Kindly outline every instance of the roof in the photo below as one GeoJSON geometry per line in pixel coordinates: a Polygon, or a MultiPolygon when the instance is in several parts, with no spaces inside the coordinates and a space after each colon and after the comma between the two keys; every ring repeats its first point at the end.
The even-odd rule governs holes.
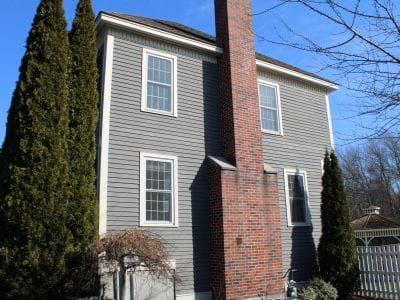
{"type": "Polygon", "coordinates": [[[370,206],[364,209],[365,210],[372,210],[381,209],[381,207],[373,205],[370,205],[370,206]]]}
{"type": "Polygon", "coordinates": [[[385,216],[377,214],[367,214],[351,222],[351,225],[354,230],[362,230],[381,229],[396,228],[400,228],[400,219],[385,216]]]}
{"type": "MultiPolygon", "coordinates": [[[[216,45],[216,37],[182,24],[170,21],[150,18],[121,13],[113,12],[100,12],[99,15],[104,14],[108,15],[147,26],[170,33],[174,34],[197,41],[214,45],[216,45]]],[[[281,61],[262,54],[260,53],[256,53],[256,58],[264,62],[296,72],[327,82],[333,85],[338,85],[334,82],[317,75],[285,63],[281,61]]]]}
{"type": "Polygon", "coordinates": [[[104,12],[104,13],[138,23],[145,25],[182,36],[193,39],[198,41],[212,43],[210,44],[215,44],[216,41],[214,36],[208,34],[186,26],[182,24],[170,21],[150,18],[121,13],[113,12],[104,12]]]}

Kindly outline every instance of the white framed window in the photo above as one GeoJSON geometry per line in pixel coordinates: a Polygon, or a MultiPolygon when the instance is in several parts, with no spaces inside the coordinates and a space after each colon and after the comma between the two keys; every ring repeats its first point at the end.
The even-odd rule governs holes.
{"type": "Polygon", "coordinates": [[[142,95],[141,110],[144,111],[173,116],[177,117],[177,56],[154,50],[143,48],[142,67],[142,95]]]}
{"type": "Polygon", "coordinates": [[[306,171],[299,170],[285,169],[284,172],[285,187],[286,201],[288,224],[290,226],[311,226],[311,222],[309,210],[308,196],[307,177],[306,171]]]}
{"type": "Polygon", "coordinates": [[[260,109],[261,127],[263,132],[281,135],[283,134],[281,113],[280,96],[279,85],[261,80],[258,80],[258,85],[259,99],[260,109]]]}
{"type": "Polygon", "coordinates": [[[146,153],[140,152],[140,226],[161,226],[178,227],[178,207],[177,176],[178,160],[176,156],[163,155],[150,153],[146,153]]]}

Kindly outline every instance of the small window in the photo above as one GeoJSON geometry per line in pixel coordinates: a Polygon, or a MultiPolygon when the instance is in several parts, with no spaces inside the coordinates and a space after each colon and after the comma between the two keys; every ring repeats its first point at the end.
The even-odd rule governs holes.
{"type": "Polygon", "coordinates": [[[142,90],[142,110],[145,111],[163,114],[176,116],[177,109],[176,104],[176,65],[177,58],[173,56],[151,50],[144,49],[143,53],[142,90]]]}
{"type": "Polygon", "coordinates": [[[259,99],[260,103],[261,125],[263,131],[269,133],[282,134],[281,125],[280,111],[279,94],[279,86],[259,81],[259,99]]]}
{"type": "Polygon", "coordinates": [[[309,215],[307,186],[306,173],[302,171],[297,171],[285,170],[285,181],[287,209],[288,221],[289,226],[305,226],[310,225],[309,215]]]}
{"type": "Polygon", "coordinates": [[[147,154],[141,153],[141,170],[140,174],[141,190],[141,226],[177,226],[177,195],[176,190],[177,170],[177,158],[175,157],[160,155],[147,154]]]}

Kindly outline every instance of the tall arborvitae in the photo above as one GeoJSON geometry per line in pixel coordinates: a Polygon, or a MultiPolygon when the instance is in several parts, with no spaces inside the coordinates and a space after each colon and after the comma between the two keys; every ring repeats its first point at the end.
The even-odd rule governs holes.
{"type": "Polygon", "coordinates": [[[96,43],[94,15],[90,0],[80,0],[76,9],[76,14],[69,37],[70,51],[69,96],[70,133],[69,142],[70,166],[70,184],[73,192],[71,196],[70,205],[71,218],[69,219],[68,226],[74,238],[74,248],[78,252],[90,243],[97,234],[97,215],[95,159],[96,155],[96,129],[98,114],[98,101],[97,80],[98,76],[96,59],[97,54],[96,43]]]}
{"type": "Polygon", "coordinates": [[[54,290],[65,269],[64,257],[69,240],[69,235],[66,227],[68,196],[68,151],[67,147],[68,127],[68,111],[67,107],[68,95],[68,38],[61,0],[41,0],[26,43],[26,52],[22,60],[19,79],[14,92],[9,113],[5,140],[1,156],[0,189],[1,232],[0,241],[0,267],[1,297],[15,296],[35,298],[39,297],[43,298],[54,290]]]}
{"type": "Polygon", "coordinates": [[[322,178],[321,211],[322,234],[318,248],[318,256],[321,276],[324,280],[332,283],[334,287],[338,289],[340,299],[345,299],[357,289],[359,282],[359,270],[354,233],[350,225],[350,216],[348,203],[344,189],[343,177],[336,157],[333,151],[330,155],[327,151],[325,156],[324,165],[324,173],[322,178]]]}

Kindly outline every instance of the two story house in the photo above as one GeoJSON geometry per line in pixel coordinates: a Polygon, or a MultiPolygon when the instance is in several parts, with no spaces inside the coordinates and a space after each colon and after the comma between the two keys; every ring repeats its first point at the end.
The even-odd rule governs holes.
{"type": "Polygon", "coordinates": [[[180,279],[175,288],[176,299],[251,299],[260,295],[279,296],[284,295],[284,284],[290,278],[299,281],[308,281],[316,268],[316,248],[320,234],[320,202],[322,163],[325,150],[333,144],[328,95],[339,87],[336,83],[255,52],[251,13],[250,0],[215,0],[216,37],[174,22],[101,11],[97,18],[97,37],[101,75],[101,104],[99,134],[99,199],[100,207],[99,230],[101,235],[118,230],[143,229],[155,232],[166,241],[175,270],[180,279]]]}

